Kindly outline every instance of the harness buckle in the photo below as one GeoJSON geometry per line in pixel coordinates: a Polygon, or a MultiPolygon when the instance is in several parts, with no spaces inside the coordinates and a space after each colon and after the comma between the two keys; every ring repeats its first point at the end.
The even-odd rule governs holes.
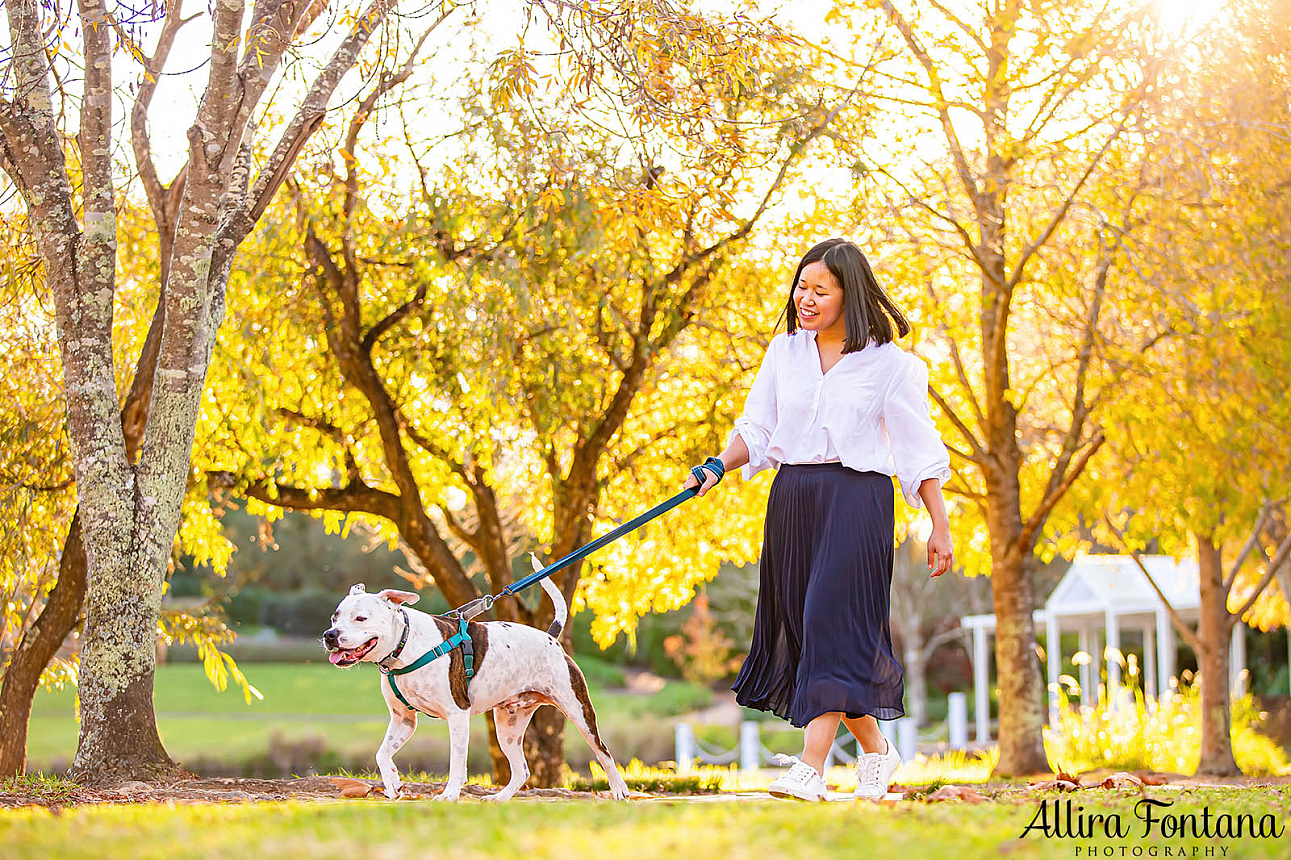
{"type": "Polygon", "coordinates": [[[490,610],[494,604],[495,600],[493,595],[484,595],[484,596],[471,601],[443,614],[443,617],[454,620],[464,619],[468,620],[482,613],[490,610]]]}

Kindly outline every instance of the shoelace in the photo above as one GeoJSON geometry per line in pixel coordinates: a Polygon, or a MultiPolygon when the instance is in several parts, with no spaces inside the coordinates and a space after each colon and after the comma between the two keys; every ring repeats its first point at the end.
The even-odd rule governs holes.
{"type": "Polygon", "coordinates": [[[865,784],[872,784],[877,785],[879,780],[879,772],[881,764],[881,755],[877,754],[865,754],[861,764],[861,774],[858,782],[865,784]]]}
{"type": "Polygon", "coordinates": [[[783,766],[791,766],[786,778],[799,783],[805,784],[814,776],[818,775],[815,768],[796,757],[780,753],[776,753],[772,758],[773,763],[783,766]]]}

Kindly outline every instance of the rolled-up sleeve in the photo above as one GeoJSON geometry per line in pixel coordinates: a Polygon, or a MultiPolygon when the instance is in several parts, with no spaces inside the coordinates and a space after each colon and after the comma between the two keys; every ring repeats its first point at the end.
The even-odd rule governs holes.
{"type": "Polygon", "coordinates": [[[736,420],[728,444],[738,435],[743,440],[751,458],[741,471],[746,481],[759,472],[777,465],[768,459],[767,454],[771,437],[777,422],[777,409],[775,383],[778,342],[782,337],[776,337],[769,345],[746,400],[743,415],[736,420]]]}
{"type": "Polygon", "coordinates": [[[925,479],[936,478],[943,487],[950,479],[949,454],[930,415],[928,403],[928,371],[924,361],[914,356],[907,356],[888,389],[883,408],[883,418],[893,458],[893,465],[904,496],[913,508],[923,507],[917,490],[925,479]]]}

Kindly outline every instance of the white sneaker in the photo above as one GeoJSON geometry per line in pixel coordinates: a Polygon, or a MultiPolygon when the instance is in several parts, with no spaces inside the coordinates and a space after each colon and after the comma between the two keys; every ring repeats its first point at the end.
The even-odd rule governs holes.
{"type": "Polygon", "coordinates": [[[865,753],[857,759],[857,775],[858,783],[853,792],[854,797],[868,799],[881,799],[885,797],[893,775],[901,763],[899,752],[885,739],[887,748],[885,753],[865,753]]]}
{"type": "Polygon", "coordinates": [[[772,760],[777,764],[790,766],[789,772],[773,781],[769,787],[769,793],[776,797],[815,801],[826,800],[827,790],[823,779],[814,767],[795,757],[777,753],[772,760]]]}

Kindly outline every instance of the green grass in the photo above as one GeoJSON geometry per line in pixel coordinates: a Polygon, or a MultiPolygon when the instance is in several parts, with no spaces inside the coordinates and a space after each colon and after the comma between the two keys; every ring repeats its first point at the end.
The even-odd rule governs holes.
{"type": "Polygon", "coordinates": [[[69,801],[75,794],[76,784],[64,777],[55,775],[51,776],[39,773],[28,773],[0,780],[0,793],[14,793],[32,797],[46,803],[57,804],[69,801]]]}
{"type": "MultiPolygon", "coordinates": [[[[274,748],[297,746],[299,751],[286,757],[288,773],[310,770],[309,753],[321,746],[332,754],[315,763],[329,768],[369,764],[389,720],[379,688],[382,676],[370,665],[342,671],[328,664],[257,664],[244,667],[250,681],[265,697],[247,704],[239,690],[215,691],[198,664],[160,665],[155,678],[155,703],[159,732],[168,751],[179,763],[204,768],[212,763],[248,761],[274,748]]],[[[672,731],[665,718],[710,704],[713,692],[697,685],[670,681],[659,691],[646,696],[607,692],[606,685],[624,682],[621,669],[582,657],[602,733],[620,759],[670,757],[672,731]],[[649,742],[637,747],[640,736],[649,742]]],[[[77,727],[73,714],[74,690],[40,691],[35,698],[28,739],[28,770],[49,770],[68,764],[75,751],[77,727]]],[[[447,728],[443,722],[423,717],[417,734],[399,760],[415,768],[447,761],[447,728]]],[[[472,728],[472,758],[476,766],[487,761],[487,736],[482,715],[472,728]]],[[[591,753],[573,731],[566,735],[566,748],[576,766],[586,763],[591,753]]]]}
{"type": "MultiPolygon", "coordinates": [[[[520,802],[499,806],[467,801],[457,805],[376,800],[300,803],[171,806],[149,805],[65,808],[56,815],[40,807],[0,812],[0,859],[21,860],[25,858],[166,860],[263,857],[354,858],[453,858],[457,860],[510,857],[556,860],[587,857],[635,860],[677,860],[690,857],[719,857],[723,860],[847,858],[874,860],[952,857],[959,860],[1005,856],[1027,860],[1076,857],[1075,849],[1111,848],[1117,857],[1141,847],[1143,856],[1161,856],[1165,847],[1200,857],[1208,845],[1225,858],[1285,858],[1287,837],[1278,839],[1141,838],[1133,810],[1138,792],[1081,794],[1081,803],[1136,824],[1131,836],[1119,839],[1100,836],[1076,840],[1021,834],[1036,813],[1038,798],[968,805],[958,802],[885,805],[844,803],[806,805],[783,802],[520,802]]],[[[1164,800],[1178,801],[1171,811],[1271,814],[1288,827],[1288,800],[1273,788],[1153,793],[1164,800]]]]}

